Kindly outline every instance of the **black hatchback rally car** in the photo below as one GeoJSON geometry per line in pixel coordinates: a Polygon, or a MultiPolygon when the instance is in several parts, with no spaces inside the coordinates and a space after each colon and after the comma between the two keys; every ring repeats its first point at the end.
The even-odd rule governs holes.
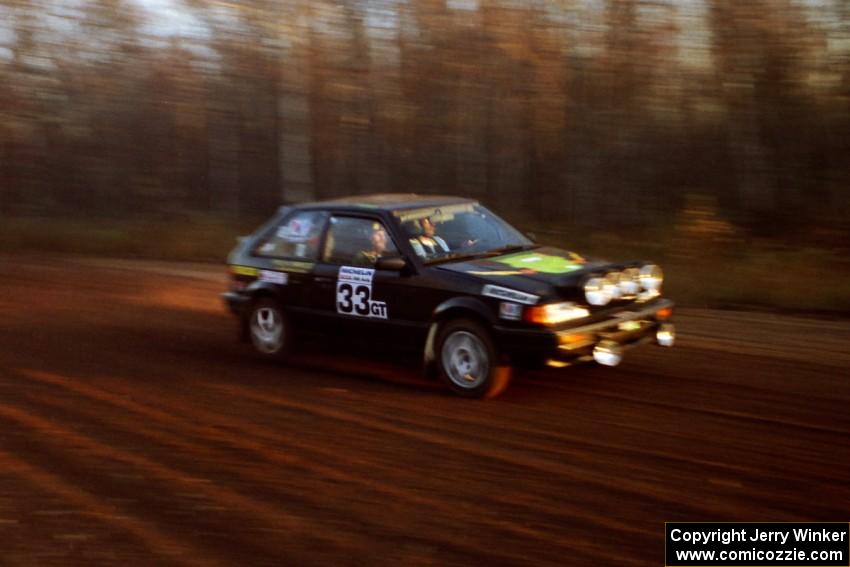
{"type": "Polygon", "coordinates": [[[676,337],[671,319],[673,303],[661,295],[663,275],[658,266],[647,262],[610,263],[587,259],[574,252],[539,246],[476,201],[454,197],[385,194],[356,197],[281,207],[273,218],[249,237],[243,239],[229,257],[230,289],[223,298],[238,319],[243,334],[263,356],[282,357],[292,352],[296,337],[304,333],[365,339],[383,345],[420,345],[428,374],[437,374],[455,392],[466,397],[491,397],[504,390],[510,379],[512,365],[529,363],[565,366],[574,362],[594,360],[603,365],[617,365],[626,349],[648,341],[671,347],[676,337]]]}

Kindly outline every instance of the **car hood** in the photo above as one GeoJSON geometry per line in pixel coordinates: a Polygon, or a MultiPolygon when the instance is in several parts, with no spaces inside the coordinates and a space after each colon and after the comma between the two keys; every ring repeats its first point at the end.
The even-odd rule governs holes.
{"type": "Polygon", "coordinates": [[[461,273],[479,278],[490,284],[498,285],[545,297],[555,296],[570,297],[575,295],[587,274],[614,266],[608,262],[586,258],[574,252],[551,247],[540,247],[530,250],[511,253],[495,257],[467,260],[439,265],[440,269],[461,273]]]}

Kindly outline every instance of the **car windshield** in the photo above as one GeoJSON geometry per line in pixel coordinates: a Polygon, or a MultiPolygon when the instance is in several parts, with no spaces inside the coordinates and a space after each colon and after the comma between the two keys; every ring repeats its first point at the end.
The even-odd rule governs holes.
{"type": "Polygon", "coordinates": [[[533,247],[534,243],[506,222],[484,207],[474,203],[462,203],[449,205],[407,210],[396,211],[395,216],[399,219],[415,253],[428,263],[438,262],[471,257],[489,256],[533,247]]]}

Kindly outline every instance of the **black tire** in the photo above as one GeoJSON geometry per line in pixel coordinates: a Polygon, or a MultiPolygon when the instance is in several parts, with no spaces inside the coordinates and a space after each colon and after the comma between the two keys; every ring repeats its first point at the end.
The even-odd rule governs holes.
{"type": "Polygon", "coordinates": [[[293,330],[288,317],[279,302],[269,298],[261,298],[253,303],[249,312],[246,326],[249,339],[255,350],[261,357],[281,359],[285,358],[290,354],[294,340],[293,330]]]}
{"type": "Polygon", "coordinates": [[[480,324],[470,319],[452,319],[442,324],[439,329],[435,343],[435,355],[439,377],[453,392],[461,396],[471,398],[493,398],[505,390],[510,382],[512,371],[511,367],[501,363],[490,333],[480,324]]]}

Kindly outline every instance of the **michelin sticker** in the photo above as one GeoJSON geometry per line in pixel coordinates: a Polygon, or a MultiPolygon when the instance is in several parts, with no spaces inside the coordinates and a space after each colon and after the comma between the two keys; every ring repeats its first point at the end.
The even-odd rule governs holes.
{"type": "Polygon", "coordinates": [[[259,275],[259,280],[263,282],[284,285],[288,284],[288,274],[285,273],[267,270],[260,270],[259,275]]]}
{"type": "Polygon", "coordinates": [[[536,304],[539,299],[539,296],[518,291],[508,288],[488,284],[483,287],[482,295],[508,301],[530,305],[536,304]]]}
{"type": "Polygon", "coordinates": [[[337,306],[337,312],[344,314],[385,319],[387,318],[387,307],[385,302],[372,300],[372,283],[375,269],[343,266],[339,270],[336,292],[337,306]]]}

